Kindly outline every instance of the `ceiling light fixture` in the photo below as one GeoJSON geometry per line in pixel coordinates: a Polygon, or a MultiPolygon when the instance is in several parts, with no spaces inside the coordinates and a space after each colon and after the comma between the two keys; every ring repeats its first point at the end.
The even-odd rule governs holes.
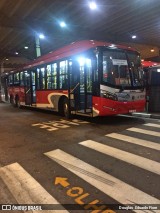
{"type": "Polygon", "coordinates": [[[136,39],[138,37],[136,35],[132,35],[132,39],[136,39]]]}
{"type": "Polygon", "coordinates": [[[90,9],[93,10],[97,9],[97,6],[95,2],[90,2],[89,5],[90,9]]]}
{"type": "Polygon", "coordinates": [[[63,20],[61,23],[60,21],[60,27],[64,28],[65,26],[66,28],[66,24],[63,20]]]}
{"type": "Polygon", "coordinates": [[[44,34],[39,34],[39,38],[42,39],[46,38],[45,37],[44,34]]]}

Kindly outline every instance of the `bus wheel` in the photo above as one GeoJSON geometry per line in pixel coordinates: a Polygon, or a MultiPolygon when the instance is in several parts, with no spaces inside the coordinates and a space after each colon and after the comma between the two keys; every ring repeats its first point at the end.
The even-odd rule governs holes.
{"type": "Polygon", "coordinates": [[[14,100],[13,96],[10,96],[10,103],[13,107],[14,105],[14,100]]]}
{"type": "Polygon", "coordinates": [[[20,108],[21,107],[19,99],[19,97],[16,97],[15,104],[16,107],[20,108]]]}
{"type": "Polygon", "coordinates": [[[69,101],[66,97],[63,102],[63,113],[66,118],[70,118],[70,114],[69,105],[69,101]]]}

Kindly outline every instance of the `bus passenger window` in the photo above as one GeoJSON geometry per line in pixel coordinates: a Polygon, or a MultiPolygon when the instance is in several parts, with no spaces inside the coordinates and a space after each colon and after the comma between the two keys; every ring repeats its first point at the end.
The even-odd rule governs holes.
{"type": "Polygon", "coordinates": [[[20,72],[14,74],[14,84],[19,84],[20,82],[19,73],[20,72]]]}
{"type": "Polygon", "coordinates": [[[51,65],[47,65],[47,89],[57,89],[57,63],[55,63],[51,65]]]}
{"type": "Polygon", "coordinates": [[[9,74],[9,78],[8,81],[9,85],[13,85],[13,74],[11,74],[10,76],[9,74]]]}
{"type": "Polygon", "coordinates": [[[51,65],[47,65],[46,72],[47,70],[47,89],[52,89],[51,83],[52,85],[51,76],[51,65]]]}
{"type": "Polygon", "coordinates": [[[87,92],[92,92],[92,63],[91,59],[87,58],[86,59],[86,80],[87,88],[87,92]]]}
{"type": "Polygon", "coordinates": [[[20,85],[23,86],[24,86],[24,72],[20,72],[20,85]]]}
{"type": "Polygon", "coordinates": [[[59,85],[60,89],[67,89],[68,87],[68,61],[67,60],[65,61],[61,61],[60,64],[60,70],[59,81],[59,85]]]}
{"type": "Polygon", "coordinates": [[[34,70],[30,72],[32,73],[31,77],[32,75],[32,85],[35,85],[36,79],[35,73],[34,70]]]}
{"type": "Polygon", "coordinates": [[[46,75],[45,71],[45,67],[41,68],[37,68],[37,88],[38,90],[45,89],[46,82],[46,78],[45,75],[46,77],[45,73],[46,75]]]}
{"type": "Polygon", "coordinates": [[[39,91],[40,87],[40,70],[41,69],[37,68],[37,88],[39,91]]]}
{"type": "Polygon", "coordinates": [[[51,80],[51,88],[53,89],[57,89],[57,63],[53,63],[55,64],[52,64],[52,74],[51,77],[52,75],[51,80]]]}
{"type": "Polygon", "coordinates": [[[40,83],[40,89],[45,89],[45,68],[44,67],[40,69],[41,73],[40,71],[40,81],[41,85],[40,83]]]}

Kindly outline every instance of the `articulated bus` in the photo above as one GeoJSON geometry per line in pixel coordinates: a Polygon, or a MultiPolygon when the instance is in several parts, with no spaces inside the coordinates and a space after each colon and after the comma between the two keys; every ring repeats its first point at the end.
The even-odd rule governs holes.
{"type": "Polygon", "coordinates": [[[39,108],[45,108],[56,111],[69,118],[71,114],[77,114],[91,116],[103,116],[121,114],[144,111],[145,103],[145,92],[143,82],[143,72],[142,72],[140,55],[137,51],[131,48],[99,41],[89,40],[85,40],[76,42],[45,55],[38,58],[29,64],[20,69],[18,69],[6,74],[8,83],[8,91],[10,103],[17,106],[22,106],[22,105],[38,107],[39,108]]]}

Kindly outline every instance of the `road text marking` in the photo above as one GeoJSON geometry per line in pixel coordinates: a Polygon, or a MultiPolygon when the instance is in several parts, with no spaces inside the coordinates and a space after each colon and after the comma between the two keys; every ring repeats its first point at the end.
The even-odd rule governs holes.
{"type": "Polygon", "coordinates": [[[87,198],[87,200],[90,196],[90,194],[85,192],[83,188],[78,186],[71,186],[68,180],[68,178],[58,177],[56,177],[55,180],[55,185],[57,185],[59,184],[65,188],[66,188],[66,195],[73,198],[76,204],[80,205],[81,206],[83,205],[82,209],[83,208],[85,210],[94,210],[90,213],[100,213],[98,212],[105,213],[114,213],[116,212],[107,208],[107,205],[101,204],[100,205],[100,200],[96,199],[87,203],[88,202],[84,200],[87,198]],[[105,211],[102,211],[103,210],[105,211]]]}
{"type": "Polygon", "coordinates": [[[50,131],[55,131],[55,130],[68,128],[72,126],[73,124],[73,126],[77,126],[81,124],[86,124],[90,122],[78,120],[79,119],[73,119],[72,121],[68,121],[63,119],[58,120],[60,121],[51,121],[39,123],[33,124],[31,125],[34,127],[38,126],[38,127],[42,129],[47,129],[45,130],[52,132],[50,131]]]}
{"type": "MultiPolygon", "coordinates": [[[[155,204],[159,204],[159,200],[129,185],[110,175],[100,170],[95,167],[90,165],[79,159],[59,149],[58,149],[46,153],[44,154],[62,166],[81,178],[101,191],[116,200],[122,204],[146,204],[150,203],[155,204]]],[[[134,211],[139,213],[144,211],[137,210],[139,211],[135,210],[134,211]]],[[[145,211],[148,212],[150,211],[145,211]]]]}

